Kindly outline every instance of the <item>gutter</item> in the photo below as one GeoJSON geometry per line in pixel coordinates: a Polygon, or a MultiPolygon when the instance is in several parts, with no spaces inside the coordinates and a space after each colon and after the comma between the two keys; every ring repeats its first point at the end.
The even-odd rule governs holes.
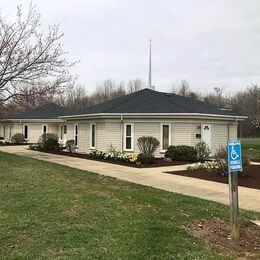
{"type": "Polygon", "coordinates": [[[171,116],[176,116],[181,117],[179,116],[190,117],[208,117],[221,118],[225,118],[239,120],[243,120],[249,117],[245,116],[225,115],[212,114],[192,113],[122,113],[97,113],[95,114],[85,114],[66,116],[61,116],[57,118],[65,118],[74,119],[86,117],[86,118],[91,117],[103,117],[118,116],[137,117],[141,117],[146,116],[144,117],[162,116],[166,116],[164,117],[171,116]]]}
{"type": "Polygon", "coordinates": [[[60,118],[55,118],[57,119],[1,119],[0,122],[16,122],[20,123],[27,122],[51,122],[55,123],[58,122],[56,123],[67,121],[60,118]]]}

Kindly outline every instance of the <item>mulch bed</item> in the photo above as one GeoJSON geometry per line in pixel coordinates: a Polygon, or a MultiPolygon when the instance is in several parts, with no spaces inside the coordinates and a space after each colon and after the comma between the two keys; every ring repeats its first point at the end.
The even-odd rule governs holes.
{"type": "Polygon", "coordinates": [[[47,152],[50,153],[67,156],[79,158],[91,160],[103,162],[107,163],[120,165],[137,168],[150,168],[157,167],[172,166],[189,164],[189,162],[174,161],[170,162],[166,161],[162,158],[154,158],[154,160],[152,164],[129,164],[131,163],[113,161],[101,159],[96,159],[92,157],[88,154],[77,153],[61,152],[47,152]]]}
{"type": "Polygon", "coordinates": [[[260,256],[260,227],[256,225],[252,224],[242,225],[240,227],[240,237],[236,240],[232,240],[230,236],[230,222],[218,219],[214,219],[208,220],[202,219],[202,220],[192,223],[185,225],[184,228],[188,233],[198,238],[211,245],[225,250],[225,251],[238,257],[246,257],[253,256],[255,257],[260,256]]]}
{"type": "MultiPolygon", "coordinates": [[[[244,172],[245,173],[247,173],[247,175],[238,175],[238,185],[251,188],[260,189],[260,166],[258,165],[250,165],[245,167],[244,172]]],[[[178,175],[206,180],[223,183],[228,183],[228,177],[222,176],[220,174],[216,173],[211,173],[204,171],[177,171],[175,172],[166,172],[168,173],[178,175]]]]}

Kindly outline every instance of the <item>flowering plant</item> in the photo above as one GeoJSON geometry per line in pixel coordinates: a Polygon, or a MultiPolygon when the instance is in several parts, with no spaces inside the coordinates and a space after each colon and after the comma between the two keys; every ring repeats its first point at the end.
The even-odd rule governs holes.
{"type": "Polygon", "coordinates": [[[108,153],[97,150],[92,150],[89,155],[93,158],[97,159],[101,159],[114,161],[132,163],[136,163],[137,161],[137,156],[134,154],[127,154],[122,152],[116,151],[112,151],[108,152],[108,153]]]}
{"type": "Polygon", "coordinates": [[[220,172],[222,169],[222,164],[221,166],[219,162],[214,162],[214,161],[212,162],[196,163],[188,165],[187,168],[188,171],[193,171],[204,170],[208,172],[220,172]]]}

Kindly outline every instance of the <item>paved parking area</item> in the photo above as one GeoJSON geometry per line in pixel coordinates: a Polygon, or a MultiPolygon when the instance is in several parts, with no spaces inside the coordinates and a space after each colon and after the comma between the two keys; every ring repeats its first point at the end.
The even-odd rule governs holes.
{"type": "MultiPolygon", "coordinates": [[[[184,165],[172,166],[153,168],[140,169],[90,160],[83,159],[59,155],[51,154],[28,150],[28,146],[0,146],[0,151],[16,154],[50,162],[56,163],[83,170],[97,173],[103,175],[118,178],[118,179],[169,191],[197,197],[225,204],[229,204],[229,192],[227,184],[219,183],[187,177],[174,175],[165,173],[167,171],[174,171],[183,170],[187,167],[184,165]]],[[[260,212],[260,190],[243,187],[239,187],[239,203],[241,208],[260,212]]]]}

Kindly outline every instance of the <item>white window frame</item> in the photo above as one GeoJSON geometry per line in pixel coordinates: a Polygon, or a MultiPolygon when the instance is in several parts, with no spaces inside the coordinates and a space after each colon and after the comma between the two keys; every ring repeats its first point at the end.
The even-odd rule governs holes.
{"type": "Polygon", "coordinates": [[[46,133],[48,133],[48,125],[47,124],[43,124],[42,127],[42,134],[44,134],[44,126],[46,126],[46,133]]]}
{"type": "Polygon", "coordinates": [[[124,123],[124,143],[123,145],[124,151],[128,151],[129,153],[129,151],[133,152],[134,150],[134,123],[124,123]],[[131,149],[127,149],[126,146],[126,138],[130,136],[126,136],[126,133],[127,125],[130,125],[131,127],[131,149]]]}
{"type": "Polygon", "coordinates": [[[74,140],[76,144],[76,135],[77,137],[77,142],[76,146],[78,147],[79,143],[79,125],[78,124],[74,124],[74,140]],[[77,127],[77,136],[76,133],[76,125],[77,127]]]}
{"type": "Polygon", "coordinates": [[[165,148],[164,150],[163,147],[163,126],[167,125],[168,127],[169,125],[169,146],[172,145],[172,139],[171,134],[172,124],[167,122],[163,123],[161,123],[160,126],[160,140],[161,152],[166,152],[165,148]]]}
{"type": "Polygon", "coordinates": [[[28,124],[24,124],[23,127],[23,134],[25,138],[25,127],[26,125],[27,127],[27,139],[26,137],[25,140],[29,140],[29,125],[28,124]]]}
{"type": "Polygon", "coordinates": [[[90,142],[90,149],[96,149],[97,134],[97,132],[96,123],[90,123],[90,140],[89,138],[90,142]],[[93,142],[92,137],[92,127],[95,126],[95,138],[94,143],[95,141],[95,146],[92,146],[92,140],[93,142]]]}

